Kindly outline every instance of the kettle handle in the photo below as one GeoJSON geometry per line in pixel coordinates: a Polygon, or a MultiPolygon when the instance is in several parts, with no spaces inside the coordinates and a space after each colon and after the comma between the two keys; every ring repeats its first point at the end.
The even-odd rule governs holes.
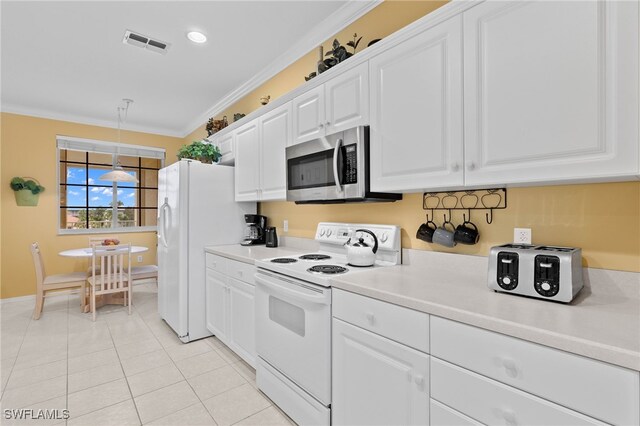
{"type": "Polygon", "coordinates": [[[378,240],[376,236],[372,231],[365,229],[358,229],[354,232],[362,232],[367,233],[373,237],[374,241],[374,246],[372,250],[374,254],[377,253],[378,247],[378,240]]]}

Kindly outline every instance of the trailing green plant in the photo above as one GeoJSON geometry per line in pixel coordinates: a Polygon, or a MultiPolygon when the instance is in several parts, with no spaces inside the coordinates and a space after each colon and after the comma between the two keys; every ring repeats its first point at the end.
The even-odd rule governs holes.
{"type": "Polygon", "coordinates": [[[38,194],[44,191],[46,189],[40,185],[36,182],[32,180],[26,180],[20,177],[14,177],[10,183],[10,187],[15,191],[19,191],[25,189],[30,190],[33,195],[38,194]]]}
{"type": "Polygon", "coordinates": [[[178,150],[177,155],[178,159],[182,159],[184,158],[197,160],[206,163],[216,163],[221,156],[221,152],[217,146],[205,141],[194,141],[189,145],[184,145],[178,150]]]}

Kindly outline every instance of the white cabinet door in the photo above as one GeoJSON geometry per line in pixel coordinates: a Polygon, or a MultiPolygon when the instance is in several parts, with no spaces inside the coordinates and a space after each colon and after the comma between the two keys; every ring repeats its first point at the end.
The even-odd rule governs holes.
{"type": "Polygon", "coordinates": [[[222,341],[226,341],[226,323],[225,319],[227,314],[226,311],[226,290],[227,286],[225,283],[226,278],[222,275],[210,269],[206,269],[206,295],[205,299],[206,309],[206,328],[222,341]]]}
{"type": "Polygon", "coordinates": [[[464,12],[464,77],[466,185],[567,181],[638,175],[638,2],[606,1],[526,2],[486,2],[464,12]]]}
{"type": "Polygon", "coordinates": [[[296,144],[320,137],[324,135],[325,116],[324,93],[324,86],[321,85],[303,94],[292,100],[293,120],[293,133],[292,144],[296,144]]]}
{"type": "Polygon", "coordinates": [[[371,99],[370,176],[371,191],[420,192],[424,189],[430,189],[461,186],[463,182],[462,63],[462,17],[456,16],[386,51],[370,60],[371,99]]]}
{"type": "Polygon", "coordinates": [[[291,103],[288,103],[266,114],[261,119],[261,144],[260,148],[261,152],[260,178],[261,186],[261,200],[286,200],[286,194],[285,188],[286,184],[286,169],[285,148],[288,146],[291,139],[291,103]]]}
{"type": "Polygon", "coordinates": [[[369,124],[369,91],[368,64],[365,62],[358,66],[339,75],[328,81],[324,84],[325,90],[325,131],[327,135],[358,126],[369,124]]]}
{"type": "Polygon", "coordinates": [[[405,346],[334,318],[333,323],[332,415],[332,425],[425,425],[429,423],[429,356],[405,346]]]}
{"type": "Polygon", "coordinates": [[[217,139],[216,143],[220,149],[222,156],[220,160],[220,164],[229,165],[234,165],[234,142],[235,132],[231,132],[217,139]]]}
{"type": "Polygon", "coordinates": [[[255,364],[256,352],[255,353],[254,294],[255,288],[251,285],[228,277],[229,314],[228,333],[229,346],[239,355],[253,367],[255,368],[255,364]]]}
{"type": "Polygon", "coordinates": [[[235,201],[259,201],[260,176],[259,168],[260,166],[260,143],[258,120],[254,120],[238,129],[236,133],[235,186],[235,201]]]}

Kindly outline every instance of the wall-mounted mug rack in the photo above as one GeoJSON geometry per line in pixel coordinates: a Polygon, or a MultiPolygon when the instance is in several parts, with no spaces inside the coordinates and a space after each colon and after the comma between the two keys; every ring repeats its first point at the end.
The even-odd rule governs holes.
{"type": "Polygon", "coordinates": [[[431,218],[427,212],[427,221],[433,221],[435,210],[448,211],[448,217],[444,213],[444,222],[451,222],[451,216],[452,210],[465,210],[468,212],[462,216],[465,223],[471,222],[471,210],[489,210],[485,213],[486,223],[491,224],[493,220],[493,211],[507,208],[507,193],[506,188],[493,188],[491,189],[484,189],[444,192],[425,192],[423,195],[423,210],[431,210],[431,218]]]}

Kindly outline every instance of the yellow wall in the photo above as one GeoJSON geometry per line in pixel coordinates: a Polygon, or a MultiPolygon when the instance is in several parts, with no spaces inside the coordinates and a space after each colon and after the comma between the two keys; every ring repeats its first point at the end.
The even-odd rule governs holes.
{"type": "MultiPolygon", "coordinates": [[[[402,226],[402,247],[407,248],[452,252],[487,256],[491,246],[512,241],[514,227],[532,228],[533,243],[542,244],[582,247],[584,266],[640,272],[640,182],[558,186],[508,189],[508,209],[495,211],[492,225],[486,223],[483,211],[472,212],[472,220],[479,228],[481,239],[477,245],[469,246],[459,245],[451,249],[426,243],[414,237],[419,226],[425,219],[425,213],[422,209],[422,194],[405,194],[402,201],[391,203],[332,205],[298,205],[288,202],[261,203],[261,213],[269,217],[269,225],[277,227],[280,235],[313,238],[318,221],[326,221],[395,224],[402,226]],[[282,226],[284,219],[289,220],[289,231],[285,235],[282,226]]],[[[462,212],[454,212],[454,224],[462,223],[462,212]]],[[[442,212],[435,218],[438,224],[442,223],[442,212]]]]}
{"type": "MultiPolygon", "coordinates": [[[[38,241],[42,249],[47,274],[87,270],[87,261],[60,257],[57,253],[63,250],[88,246],[89,235],[57,235],[58,225],[58,204],[56,174],[56,134],[107,141],[117,141],[117,130],[109,128],[3,113],[1,117],[1,163],[0,176],[2,218],[0,230],[1,270],[0,299],[35,294],[35,274],[29,247],[30,242],[38,241]],[[31,176],[37,178],[46,189],[41,195],[38,207],[17,207],[9,182],[13,176],[31,176]]],[[[121,141],[127,143],[165,148],[167,152],[166,164],[174,163],[176,151],[183,139],[150,134],[122,131],[121,141]]],[[[149,251],[143,254],[143,264],[156,263],[156,232],[119,234],[120,240],[149,247],[149,251]]]]}

